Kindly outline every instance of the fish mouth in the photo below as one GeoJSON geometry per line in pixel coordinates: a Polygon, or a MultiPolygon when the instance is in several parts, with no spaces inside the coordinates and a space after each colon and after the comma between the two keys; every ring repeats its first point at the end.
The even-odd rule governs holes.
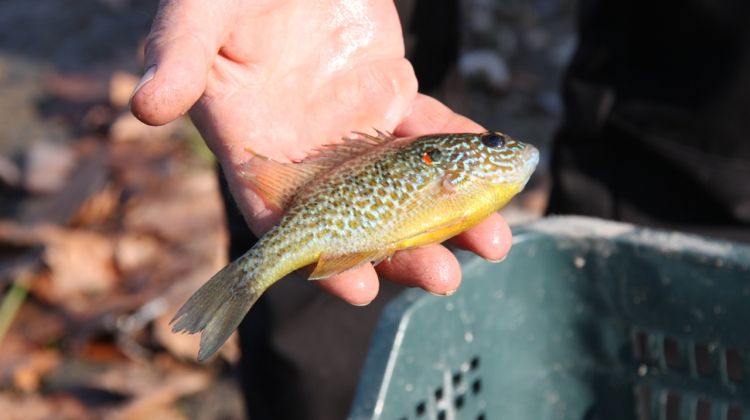
{"type": "Polygon", "coordinates": [[[540,160],[540,154],[538,149],[532,145],[526,144],[524,149],[520,157],[522,168],[519,172],[519,179],[522,183],[522,189],[526,185],[534,172],[540,160]]]}
{"type": "Polygon", "coordinates": [[[533,173],[539,162],[540,154],[538,149],[532,145],[526,144],[521,157],[524,163],[525,172],[527,172],[529,176],[533,173]]]}

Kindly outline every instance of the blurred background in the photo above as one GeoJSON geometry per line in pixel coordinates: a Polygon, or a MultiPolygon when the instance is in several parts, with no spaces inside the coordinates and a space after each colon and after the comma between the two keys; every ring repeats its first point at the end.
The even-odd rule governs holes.
{"type": "MultiPolygon", "coordinates": [[[[214,161],[187,118],[161,127],[145,127],[128,112],[129,95],[140,77],[143,41],[157,7],[156,0],[3,0],[0,4],[0,288],[0,412],[3,418],[172,418],[231,419],[244,417],[242,398],[232,368],[239,356],[235,339],[210,364],[195,364],[199,336],[172,335],[167,322],[188,296],[226,262],[226,232],[214,161]]],[[[564,68],[576,48],[572,0],[462,0],[455,4],[464,24],[451,39],[432,42],[438,47],[426,57],[413,57],[416,66],[432,64],[436,58],[445,62],[446,72],[434,80],[421,80],[422,88],[487,127],[504,131],[542,149],[542,165],[526,191],[503,211],[511,223],[537,219],[545,209],[549,186],[546,153],[562,111],[558,85],[564,68]],[[455,52],[439,46],[456,42],[455,52]]],[[[413,54],[415,43],[451,31],[424,32],[429,23],[413,18],[417,1],[397,1],[405,25],[407,49],[413,54]]]]}

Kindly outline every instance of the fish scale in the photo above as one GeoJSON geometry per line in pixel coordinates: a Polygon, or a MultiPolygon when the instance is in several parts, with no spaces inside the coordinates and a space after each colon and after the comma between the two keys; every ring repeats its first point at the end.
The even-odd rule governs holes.
{"type": "Polygon", "coordinates": [[[538,161],[538,150],[499,132],[441,134],[397,139],[379,132],[377,137],[360,133],[339,145],[327,146],[301,164],[284,164],[258,155],[243,166],[242,174],[250,187],[262,194],[270,203],[286,211],[279,222],[242,256],[219,271],[184,304],[173,320],[173,332],[202,333],[198,359],[203,360],[211,356],[228,338],[260,295],[271,285],[291,272],[307,265],[316,264],[310,279],[323,279],[371,261],[380,261],[398,250],[440,242],[472,227],[508,202],[526,184],[538,161]]]}

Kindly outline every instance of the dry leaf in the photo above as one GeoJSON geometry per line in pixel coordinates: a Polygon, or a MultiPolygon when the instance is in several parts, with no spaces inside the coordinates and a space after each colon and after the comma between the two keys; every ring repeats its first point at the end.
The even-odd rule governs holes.
{"type": "Polygon", "coordinates": [[[39,388],[42,377],[59,365],[61,358],[59,352],[52,350],[42,350],[31,354],[24,362],[17,366],[13,374],[13,380],[15,387],[27,393],[37,391],[39,388]]]}
{"type": "Polygon", "coordinates": [[[114,246],[112,240],[104,235],[89,231],[52,228],[45,237],[43,259],[50,270],[49,283],[49,289],[36,282],[32,289],[37,294],[43,295],[51,302],[65,307],[76,312],[86,311],[90,305],[92,296],[106,292],[113,288],[117,280],[117,276],[114,266],[114,246]]]}
{"type": "MultiPolygon", "coordinates": [[[[20,308],[6,337],[0,346],[0,360],[6,360],[11,355],[28,355],[33,350],[59,341],[69,335],[68,329],[70,326],[67,319],[59,308],[43,304],[34,299],[27,299],[20,308]],[[12,344],[15,340],[23,340],[27,342],[27,348],[14,348],[12,344]]],[[[41,273],[29,281],[30,285],[49,277],[47,273],[41,273]]]]}
{"type": "Polygon", "coordinates": [[[139,81],[139,77],[127,72],[121,71],[116,71],[112,76],[110,80],[109,91],[109,99],[111,104],[116,107],[121,108],[127,107],[130,100],[131,93],[139,81]]]}
{"type": "Polygon", "coordinates": [[[0,155],[0,182],[12,187],[18,187],[21,182],[21,172],[17,165],[13,161],[8,158],[4,156],[0,155]]]}
{"type": "Polygon", "coordinates": [[[161,413],[178,399],[184,396],[197,393],[207,388],[211,382],[210,376],[205,371],[182,371],[170,374],[162,383],[155,387],[148,389],[143,389],[137,398],[120,409],[116,410],[111,417],[113,419],[123,420],[152,418],[159,413],[161,413]]]}
{"type": "Polygon", "coordinates": [[[126,233],[117,239],[115,254],[115,259],[118,269],[124,273],[132,272],[154,263],[164,256],[162,249],[162,245],[157,239],[150,235],[133,233],[126,233]]]}
{"type": "Polygon", "coordinates": [[[119,200],[121,193],[121,189],[110,182],[106,187],[89,197],[81,206],[73,217],[70,223],[75,226],[86,225],[93,225],[102,223],[112,217],[116,210],[119,204],[119,200]]]}
{"type": "Polygon", "coordinates": [[[72,150],[64,144],[42,141],[38,141],[33,143],[27,151],[24,159],[23,176],[23,184],[26,190],[35,193],[48,193],[56,191],[63,187],[71,174],[76,162],[76,158],[72,150]]]}
{"type": "Polygon", "coordinates": [[[175,179],[164,188],[156,190],[132,200],[127,209],[124,219],[124,223],[127,230],[137,232],[153,233],[170,242],[184,246],[196,241],[196,234],[206,234],[210,232],[220,232],[225,230],[222,205],[219,197],[217,181],[214,172],[205,170],[187,174],[175,179]]]}
{"type": "Polygon", "coordinates": [[[85,73],[53,74],[44,79],[44,88],[48,93],[57,98],[66,101],[75,103],[88,102],[102,102],[107,99],[108,89],[108,83],[105,72],[101,71],[93,71],[85,73]]]}
{"type": "Polygon", "coordinates": [[[21,395],[9,393],[0,393],[0,412],[4,420],[24,420],[73,419],[82,420],[91,419],[95,417],[80,401],[73,397],[64,395],[42,396],[37,394],[21,395]]]}
{"type": "Polygon", "coordinates": [[[109,136],[111,141],[118,142],[133,141],[145,139],[151,142],[166,139],[176,133],[182,123],[180,119],[171,122],[161,126],[150,126],[143,123],[129,112],[124,112],[115,119],[110,128],[109,136]]]}

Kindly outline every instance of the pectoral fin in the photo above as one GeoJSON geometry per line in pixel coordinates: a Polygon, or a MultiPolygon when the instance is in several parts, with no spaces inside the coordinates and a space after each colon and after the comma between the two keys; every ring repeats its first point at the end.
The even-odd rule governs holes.
{"type": "Polygon", "coordinates": [[[369,262],[374,261],[379,261],[386,257],[388,252],[380,250],[334,255],[321,255],[313,272],[309,277],[310,280],[317,280],[326,278],[343,272],[369,262]]]}

